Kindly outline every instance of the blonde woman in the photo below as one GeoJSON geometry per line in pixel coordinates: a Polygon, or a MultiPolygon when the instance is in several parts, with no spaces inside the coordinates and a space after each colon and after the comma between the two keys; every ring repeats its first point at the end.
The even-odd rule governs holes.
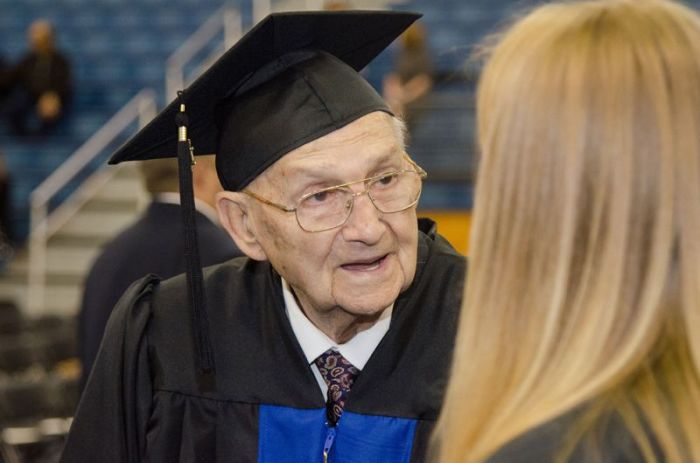
{"type": "Polygon", "coordinates": [[[696,13],[675,2],[656,0],[608,0],[544,5],[516,23],[495,47],[484,69],[478,96],[478,130],[482,156],[477,191],[469,271],[452,375],[434,442],[435,456],[441,462],[645,461],[700,462],[700,19],[696,13]]]}

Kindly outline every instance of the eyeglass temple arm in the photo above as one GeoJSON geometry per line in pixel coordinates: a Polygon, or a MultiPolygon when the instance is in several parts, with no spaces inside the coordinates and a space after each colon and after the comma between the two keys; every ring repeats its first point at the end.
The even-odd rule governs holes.
{"type": "Polygon", "coordinates": [[[242,192],[265,204],[276,208],[285,212],[295,212],[297,208],[289,208],[280,204],[271,201],[256,194],[249,190],[245,189],[242,192]]]}
{"type": "Polygon", "coordinates": [[[421,178],[426,178],[427,176],[427,172],[421,167],[406,153],[404,157],[409,164],[414,168],[421,178]]]}

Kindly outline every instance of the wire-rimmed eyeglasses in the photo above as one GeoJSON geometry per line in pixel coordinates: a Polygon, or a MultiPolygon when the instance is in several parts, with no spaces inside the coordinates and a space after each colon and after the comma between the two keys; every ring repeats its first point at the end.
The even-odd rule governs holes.
{"type": "Polygon", "coordinates": [[[407,169],[387,172],[379,175],[326,188],[303,195],[299,200],[297,206],[292,208],[273,202],[246,189],[242,192],[257,200],[285,212],[294,212],[297,222],[302,229],[308,232],[322,232],[342,226],[348,219],[353,209],[355,198],[367,194],[371,202],[378,211],[386,214],[402,212],[413,207],[417,204],[422,190],[422,179],[426,177],[427,173],[415,163],[411,162],[415,170],[407,169]],[[364,190],[355,193],[348,187],[361,183],[365,186],[364,190]]]}

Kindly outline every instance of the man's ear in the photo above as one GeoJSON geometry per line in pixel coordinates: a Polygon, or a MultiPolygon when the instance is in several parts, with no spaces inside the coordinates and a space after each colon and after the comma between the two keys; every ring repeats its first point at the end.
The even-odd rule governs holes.
{"type": "Polygon", "coordinates": [[[266,254],[260,245],[251,220],[248,199],[243,193],[227,191],[223,191],[216,194],[216,205],[220,222],[242,252],[252,259],[260,261],[268,260],[266,254]]]}

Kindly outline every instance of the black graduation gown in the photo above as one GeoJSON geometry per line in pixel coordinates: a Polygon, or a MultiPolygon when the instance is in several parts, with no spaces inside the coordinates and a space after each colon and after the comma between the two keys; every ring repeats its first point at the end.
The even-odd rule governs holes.
{"type": "MultiPolygon", "coordinates": [[[[325,424],[325,402],[286,316],[279,277],[268,263],[239,258],[204,271],[216,368],[215,381],[205,381],[196,375],[190,312],[182,303],[188,299],[183,275],[160,283],[152,275],[134,284],[122,298],[108,324],[105,338],[72,426],[62,462],[194,462],[321,462],[324,443],[332,432],[325,424]]],[[[440,236],[420,232],[417,269],[414,282],[395,302],[390,328],[352,387],[344,413],[336,428],[329,462],[414,462],[423,460],[429,434],[438,415],[449,368],[464,279],[465,261],[440,236]]]]}

